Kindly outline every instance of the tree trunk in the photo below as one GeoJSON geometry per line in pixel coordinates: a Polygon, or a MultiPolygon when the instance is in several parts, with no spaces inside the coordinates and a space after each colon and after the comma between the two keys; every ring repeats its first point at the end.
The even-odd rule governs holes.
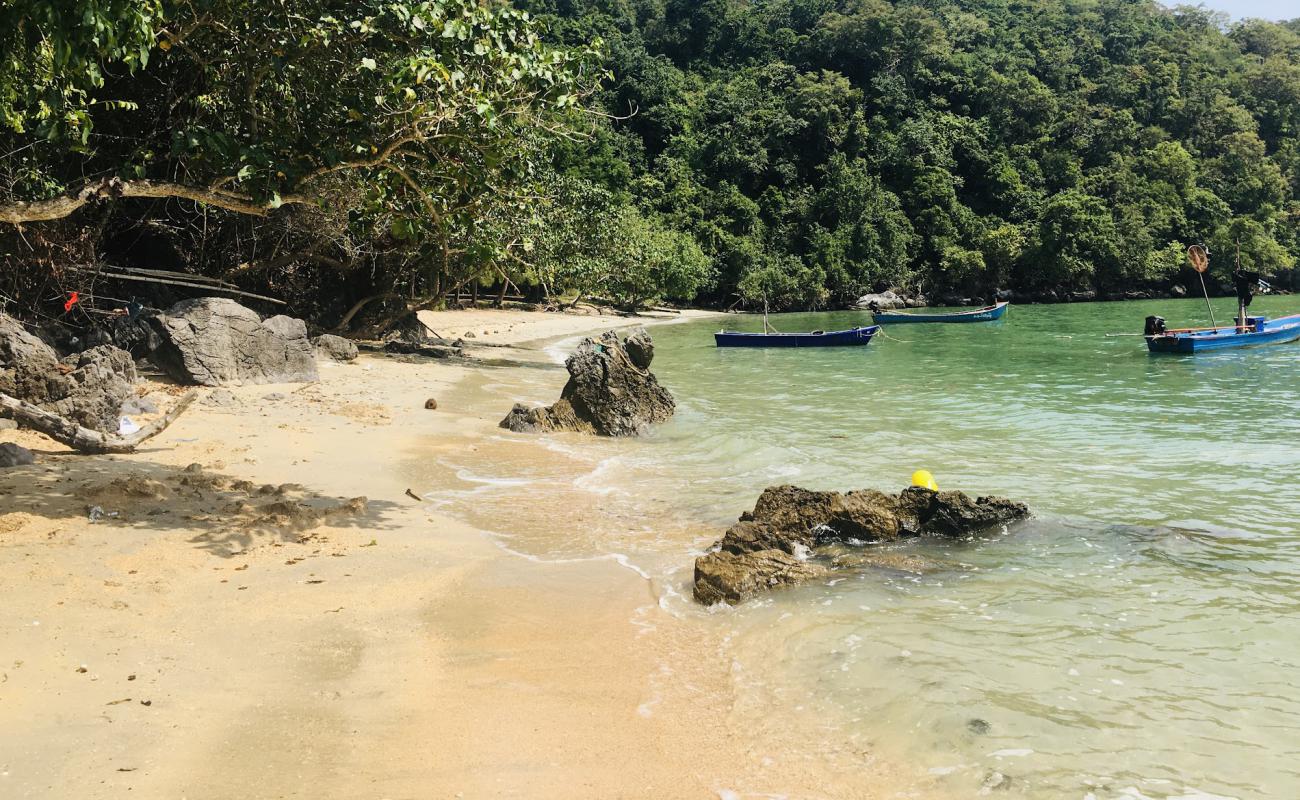
{"type": "Polygon", "coordinates": [[[176,405],[164,415],[135,433],[125,436],[92,430],[19,399],[0,393],[0,417],[10,417],[23,426],[43,433],[51,438],[80,452],[90,454],[132,453],[138,445],[162,432],[177,418],[181,415],[197,396],[197,391],[190,391],[178,401],[176,405]]]}

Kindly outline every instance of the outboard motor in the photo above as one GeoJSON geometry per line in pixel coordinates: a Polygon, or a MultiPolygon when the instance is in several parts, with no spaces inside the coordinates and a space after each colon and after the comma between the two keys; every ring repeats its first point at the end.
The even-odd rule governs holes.
{"type": "Polygon", "coordinates": [[[1158,336],[1166,333],[1166,320],[1162,317],[1153,315],[1146,318],[1144,336],[1158,336]]]}

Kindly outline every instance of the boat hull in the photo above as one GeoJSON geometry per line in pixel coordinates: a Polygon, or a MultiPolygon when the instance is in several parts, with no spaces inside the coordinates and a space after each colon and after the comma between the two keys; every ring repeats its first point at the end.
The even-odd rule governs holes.
{"type": "Polygon", "coordinates": [[[1001,319],[1006,313],[1009,307],[1009,302],[999,302],[993,306],[971,311],[938,314],[905,312],[873,312],[873,321],[878,324],[921,323],[962,323],[989,322],[1001,319]]]}
{"type": "Polygon", "coordinates": [[[879,330],[879,326],[870,326],[841,331],[833,331],[821,333],[747,333],[723,331],[714,334],[717,347],[739,347],[762,348],[781,347],[785,348],[863,346],[867,345],[879,330]]]}
{"type": "Polygon", "coordinates": [[[1263,320],[1252,329],[1243,331],[1234,326],[1200,331],[1177,331],[1145,337],[1151,353],[1181,353],[1185,354],[1260,345],[1285,343],[1300,339],[1300,314],[1275,320],[1263,320]]]}

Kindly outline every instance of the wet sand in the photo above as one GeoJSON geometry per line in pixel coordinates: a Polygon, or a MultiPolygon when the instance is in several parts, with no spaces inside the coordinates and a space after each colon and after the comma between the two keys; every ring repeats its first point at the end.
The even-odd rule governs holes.
{"type": "MultiPolygon", "coordinates": [[[[0,470],[0,796],[17,798],[524,797],[892,797],[901,780],[869,752],[848,762],[799,751],[798,725],[754,727],[738,713],[730,666],[717,657],[722,628],[665,614],[650,581],[608,558],[544,564],[508,553],[493,535],[438,513],[406,494],[423,463],[445,449],[475,448],[510,406],[455,408],[453,387],[478,370],[527,368],[364,355],[355,365],[324,365],[319,385],[236,387],[221,405],[200,402],[138,454],[114,457],[75,456],[35,433],[4,431],[0,437],[38,450],[37,465],[0,470]],[[428,397],[443,399],[436,412],[424,409],[428,397]]],[[[507,311],[471,322],[449,312],[425,320],[486,343],[509,344],[612,326],[609,319],[507,311]]],[[[470,353],[525,365],[550,359],[533,346],[470,353]]],[[[552,369],[557,394],[566,376],[552,369]]]]}

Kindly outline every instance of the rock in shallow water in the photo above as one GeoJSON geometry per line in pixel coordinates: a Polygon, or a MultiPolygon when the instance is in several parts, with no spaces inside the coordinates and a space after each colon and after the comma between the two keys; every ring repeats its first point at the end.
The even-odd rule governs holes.
{"type": "Polygon", "coordinates": [[[570,377],[556,403],[548,407],[529,408],[517,403],[499,426],[517,432],[577,431],[609,436],[634,436],[644,431],[649,425],[667,420],[674,413],[675,403],[670,393],[660,385],[648,368],[653,358],[653,343],[644,329],[637,329],[624,340],[611,330],[596,338],[585,339],[565,363],[570,377]]]}
{"type": "MultiPolygon", "coordinates": [[[[715,545],[716,550],[696,559],[694,593],[698,602],[709,604],[720,602],[737,603],[773,586],[815,579],[829,573],[830,566],[807,561],[805,556],[818,546],[879,542],[923,535],[958,537],[1029,516],[1028,507],[1001,497],[972,498],[959,491],[938,492],[912,486],[895,495],[871,490],[844,493],[812,491],[792,486],[769,487],[760,495],[753,512],[746,512],[715,545]]],[[[831,563],[835,566],[849,565],[852,560],[840,558],[831,563]]]]}
{"type": "Polygon", "coordinates": [[[826,576],[830,572],[827,568],[807,561],[778,549],[764,549],[740,554],[722,550],[701,557],[695,562],[694,594],[697,601],[707,605],[723,602],[734,605],[749,597],[776,586],[802,582],[826,576]]]}

